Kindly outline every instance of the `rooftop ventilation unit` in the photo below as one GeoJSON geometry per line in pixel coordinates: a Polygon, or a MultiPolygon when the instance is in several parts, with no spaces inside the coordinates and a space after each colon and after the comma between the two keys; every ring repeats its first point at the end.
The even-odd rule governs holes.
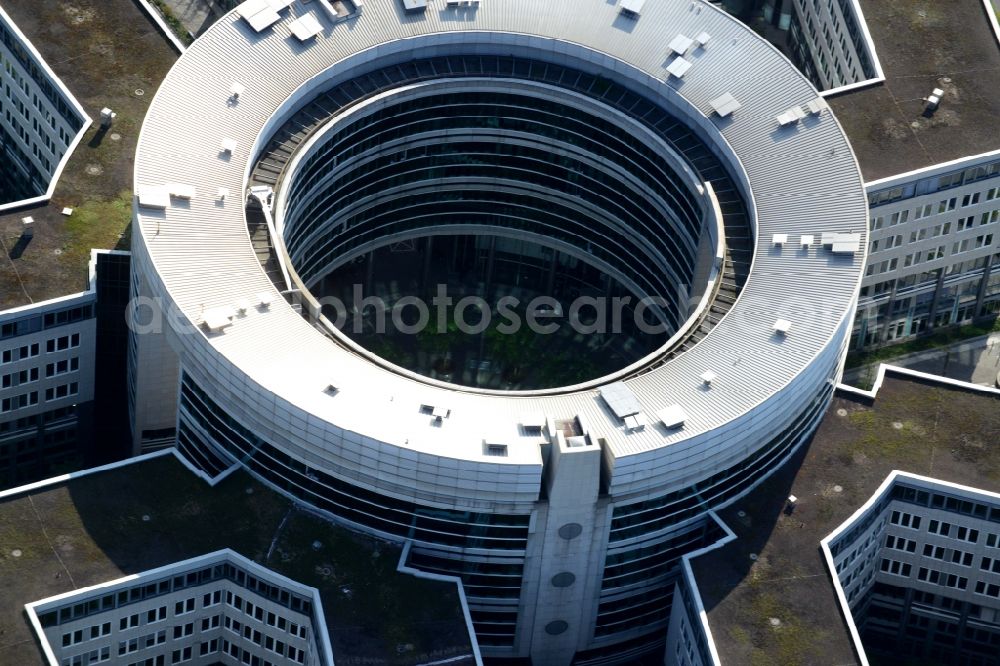
{"type": "Polygon", "coordinates": [[[705,386],[710,386],[717,377],[717,374],[710,370],[708,370],[701,375],[701,378],[705,386]]]}
{"type": "Polygon", "coordinates": [[[205,311],[203,317],[203,324],[210,332],[215,333],[221,332],[226,328],[232,325],[232,320],[233,312],[231,308],[223,306],[223,307],[212,308],[205,311]]]}
{"type": "Polygon", "coordinates": [[[235,150],[238,144],[236,140],[229,138],[223,138],[220,143],[220,151],[224,153],[228,153],[232,154],[235,150]]]}
{"type": "Polygon", "coordinates": [[[777,319],[773,326],[773,330],[777,333],[783,335],[787,335],[791,328],[792,324],[790,321],[783,319],[777,319]]]}
{"type": "Polygon", "coordinates": [[[483,449],[484,455],[492,457],[508,457],[508,446],[505,444],[500,444],[484,442],[483,449]]]}
{"type": "Polygon", "coordinates": [[[139,187],[138,198],[140,207],[159,209],[165,209],[169,207],[170,201],[170,196],[167,188],[154,186],[139,187]]]}
{"type": "Polygon", "coordinates": [[[273,301],[273,295],[269,292],[259,292],[256,296],[257,303],[260,309],[265,310],[269,309],[273,301]]]}
{"type": "Polygon", "coordinates": [[[317,36],[323,29],[319,21],[311,14],[305,14],[290,24],[289,27],[293,35],[301,42],[305,42],[317,36]]]}
{"type": "Polygon", "coordinates": [[[939,106],[944,93],[943,89],[935,88],[930,96],[925,99],[926,105],[926,110],[929,112],[935,112],[939,106]]]}
{"type": "Polygon", "coordinates": [[[237,7],[237,14],[247,22],[255,32],[260,32],[282,19],[278,12],[291,4],[292,0],[246,0],[237,7]]]}
{"type": "Polygon", "coordinates": [[[670,43],[668,47],[671,51],[679,56],[685,55],[695,41],[682,34],[678,34],[670,43]]]}
{"type": "Polygon", "coordinates": [[[649,420],[645,413],[639,412],[639,413],[625,417],[624,421],[627,430],[632,431],[639,431],[644,430],[645,426],[649,424],[649,420]]]}
{"type": "Polygon", "coordinates": [[[722,95],[710,101],[709,104],[717,115],[721,117],[727,117],[740,108],[741,104],[735,99],[731,93],[726,92],[722,95]]]}
{"type": "Polygon", "coordinates": [[[817,97],[806,104],[806,109],[810,115],[820,115],[825,110],[829,108],[828,104],[823,97],[817,97]]]}
{"type": "Polygon", "coordinates": [[[645,0],[622,0],[620,13],[632,18],[638,18],[644,5],[645,0]]]}
{"type": "Polygon", "coordinates": [[[806,117],[807,113],[799,106],[794,106],[784,112],[776,117],[777,122],[783,127],[797,123],[806,117]]]}
{"type": "Polygon", "coordinates": [[[772,240],[774,246],[780,247],[788,242],[788,234],[774,234],[772,240]]]}
{"type": "Polygon", "coordinates": [[[521,416],[520,423],[524,430],[533,434],[539,434],[546,424],[546,418],[540,413],[532,413],[521,416]]]}
{"type": "Polygon", "coordinates": [[[643,410],[632,390],[626,386],[623,382],[619,381],[604,386],[599,389],[600,396],[612,411],[619,419],[623,419],[628,416],[636,414],[643,410]]]}
{"type": "Polygon", "coordinates": [[[824,233],[821,238],[823,246],[829,246],[834,253],[856,253],[859,249],[861,238],[861,233],[824,233]]]}
{"type": "Polygon", "coordinates": [[[166,188],[170,197],[187,200],[194,198],[196,194],[196,188],[190,185],[179,183],[167,183],[166,188]]]}
{"type": "Polygon", "coordinates": [[[802,235],[800,238],[800,244],[804,249],[810,246],[814,243],[815,239],[814,235],[802,235]]]}
{"type": "Polygon", "coordinates": [[[678,56],[666,68],[670,75],[676,78],[683,78],[684,74],[691,68],[692,64],[691,62],[682,57],[678,56]]]}
{"type": "Polygon", "coordinates": [[[686,414],[682,407],[678,404],[673,404],[657,412],[657,416],[666,428],[671,429],[679,428],[684,425],[686,418],[686,414]]]}

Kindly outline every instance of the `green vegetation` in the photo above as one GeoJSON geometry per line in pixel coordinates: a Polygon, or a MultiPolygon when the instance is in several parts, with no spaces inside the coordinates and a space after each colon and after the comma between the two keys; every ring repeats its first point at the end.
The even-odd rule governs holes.
{"type": "Polygon", "coordinates": [[[172,31],[185,45],[190,45],[193,41],[188,31],[166,3],[161,0],[149,0],[150,4],[156,8],[172,31]]]}
{"type": "Polygon", "coordinates": [[[846,369],[881,363],[912,353],[940,348],[954,343],[1000,331],[1000,318],[996,318],[991,324],[981,325],[969,325],[944,329],[938,331],[931,335],[901,343],[869,351],[849,353],[846,362],[846,369]]]}
{"type": "Polygon", "coordinates": [[[128,249],[121,247],[122,241],[127,239],[127,232],[131,218],[131,209],[132,195],[130,191],[123,191],[113,200],[93,199],[85,202],[76,208],[71,216],[66,219],[65,238],[63,249],[63,262],[72,266],[86,266],[92,248],[111,248],[128,249]]]}
{"type": "Polygon", "coordinates": [[[752,641],[751,658],[751,666],[796,666],[814,662],[817,656],[814,651],[814,647],[818,642],[816,628],[811,627],[807,630],[793,611],[768,592],[758,592],[752,600],[750,616],[758,626],[752,641]],[[775,618],[780,622],[776,627],[771,624],[771,618],[775,618]]]}

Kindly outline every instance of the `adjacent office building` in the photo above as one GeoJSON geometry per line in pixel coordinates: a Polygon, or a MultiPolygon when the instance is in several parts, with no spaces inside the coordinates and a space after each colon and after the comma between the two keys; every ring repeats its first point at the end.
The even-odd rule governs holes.
{"type": "Polygon", "coordinates": [[[93,251],[90,267],[90,286],[87,291],[28,306],[6,310],[0,317],[0,487],[11,487],[120,457],[128,453],[123,443],[127,432],[124,411],[126,324],[123,314],[128,298],[129,253],[109,251],[93,251]]]}
{"type": "Polygon", "coordinates": [[[14,204],[22,205],[41,201],[49,196],[67,159],[79,141],[90,120],[78,102],[49,68],[40,55],[4,12],[0,8],[0,152],[3,156],[5,166],[0,172],[0,211],[14,204]]]}
{"type": "Polygon", "coordinates": [[[301,585],[227,549],[186,560],[118,580],[29,603],[26,609],[47,658],[53,665],[78,666],[107,663],[148,666],[219,664],[273,666],[332,666],[334,662],[318,590],[301,585]]]}

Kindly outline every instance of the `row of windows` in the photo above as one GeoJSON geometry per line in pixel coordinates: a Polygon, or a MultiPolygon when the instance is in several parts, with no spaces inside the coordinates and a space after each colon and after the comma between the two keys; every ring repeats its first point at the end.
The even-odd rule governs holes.
{"type": "MultiPolygon", "coordinates": [[[[0,364],[6,364],[39,356],[40,350],[39,342],[30,344],[3,350],[0,354],[0,364]]],[[[50,339],[46,341],[46,353],[51,353],[79,347],[80,343],[80,333],[73,334],[50,339]]]]}
{"type": "MultiPolygon", "coordinates": [[[[149,599],[155,598],[215,581],[227,580],[293,611],[308,615],[312,613],[312,599],[274,585],[246,571],[242,567],[226,562],[181,574],[140,584],[125,590],[106,594],[44,613],[39,617],[43,627],[52,627],[149,599]]],[[[147,624],[166,619],[167,606],[161,606],[142,613],[136,613],[122,618],[120,630],[139,626],[143,617],[147,624]]],[[[220,602],[214,592],[203,595],[203,601],[206,607],[220,602]]],[[[181,601],[185,609],[194,599],[181,601]]]]}
{"type": "Polygon", "coordinates": [[[624,182],[582,162],[550,164],[547,151],[508,143],[485,144],[442,142],[426,148],[426,154],[395,161],[395,156],[381,156],[323,185],[320,213],[294,213],[290,228],[309,232],[308,242],[300,245],[289,233],[288,246],[303,280],[320,275],[342,251],[343,236],[348,235],[355,246],[363,242],[361,233],[366,229],[383,236],[397,231],[399,221],[417,229],[442,223],[481,224],[520,228],[547,234],[554,231],[570,244],[593,253],[624,272],[634,273],[634,266],[652,265],[653,269],[640,274],[648,294],[671,296],[677,283],[686,283],[693,268],[693,241],[677,233],[677,229],[645,202],[645,197],[624,182]],[[466,192],[453,187],[450,200],[441,192],[427,193],[431,198],[423,207],[404,204],[398,197],[372,199],[397,188],[427,186],[444,178],[464,184],[466,192]],[[516,193],[522,207],[505,213],[490,203],[495,185],[516,193]],[[620,230],[622,221],[635,232],[645,230],[648,237],[658,239],[656,254],[640,250],[633,236],[620,230]],[[350,203],[368,199],[364,210],[351,210],[350,203]],[[540,207],[565,215],[539,215],[534,211],[540,207]],[[581,202],[592,210],[584,216],[578,209],[581,202]],[[491,184],[488,188],[476,184],[485,177],[491,184]],[[529,182],[531,189],[520,187],[519,182],[529,182]],[[477,208],[475,198],[485,200],[477,208]]]}
{"type": "MultiPolygon", "coordinates": [[[[262,607],[230,591],[226,591],[226,604],[235,609],[242,612],[245,616],[287,632],[300,638],[306,638],[307,632],[306,627],[289,621],[283,617],[267,611],[262,607]]],[[[302,612],[308,614],[309,608],[302,608],[302,612]]]]}
{"type": "Polygon", "coordinates": [[[885,547],[891,549],[912,553],[916,551],[917,542],[913,540],[895,536],[889,534],[886,538],[885,547]]]}
{"type": "Polygon", "coordinates": [[[65,658],[61,660],[61,666],[89,666],[110,661],[111,655],[111,650],[110,646],[103,646],[84,653],[65,658]]]}
{"type": "Polygon", "coordinates": [[[118,648],[117,652],[118,656],[122,656],[134,653],[141,650],[161,645],[167,641],[167,631],[163,629],[143,636],[118,642],[118,648]]]}
{"type": "Polygon", "coordinates": [[[907,577],[911,574],[911,565],[908,563],[904,563],[899,561],[886,558],[882,558],[880,564],[880,572],[907,577]]]}
{"type": "Polygon", "coordinates": [[[989,263],[994,268],[1000,268],[1000,252],[992,256],[981,256],[954,263],[943,268],[937,268],[895,278],[862,287],[860,294],[862,298],[879,296],[892,293],[895,287],[897,296],[901,296],[918,289],[929,288],[936,285],[943,272],[944,276],[964,277],[972,272],[981,272],[989,263]]]}
{"type": "Polygon", "coordinates": [[[0,327],[0,339],[6,339],[37,332],[89,319],[94,316],[93,306],[89,304],[81,306],[76,306],[48,312],[42,315],[34,315],[11,321],[4,322],[0,327]]]}
{"type": "Polygon", "coordinates": [[[69,647],[83,642],[100,638],[110,635],[111,631],[111,622],[104,622],[63,634],[61,640],[62,647],[69,647]]]}
{"type": "MultiPolygon", "coordinates": [[[[988,178],[1000,175],[1000,160],[991,163],[976,166],[938,176],[933,176],[898,186],[883,189],[869,193],[869,203],[872,208],[904,199],[931,193],[937,191],[969,184],[988,178]]],[[[987,189],[987,199],[998,197],[996,188],[987,189]]]]}
{"type": "Polygon", "coordinates": [[[971,567],[973,562],[973,554],[969,552],[965,551],[937,546],[928,543],[924,545],[923,554],[926,557],[943,561],[948,561],[962,566],[971,567]]]}
{"type": "Polygon", "coordinates": [[[191,431],[187,421],[192,418],[213,437],[213,441],[237,459],[243,460],[254,471],[312,504],[358,523],[396,535],[444,545],[499,549],[524,550],[527,538],[528,514],[502,514],[456,511],[423,506],[394,499],[352,484],[348,484],[318,470],[313,470],[257,436],[218,406],[186,373],[182,378],[181,397],[181,428],[194,436],[194,442],[203,439],[191,431]]]}
{"type": "Polygon", "coordinates": [[[396,140],[445,131],[486,129],[505,134],[516,132],[578,147],[612,164],[618,164],[631,173],[640,172],[643,180],[677,211],[684,214],[688,229],[697,236],[701,209],[688,190],[677,182],[673,167],[638,137],[619,125],[557,102],[531,96],[468,91],[404,101],[360,119],[328,138],[319,153],[310,157],[292,189],[290,200],[296,201],[303,190],[309,191],[337,165],[396,140]]]}
{"type": "Polygon", "coordinates": [[[962,526],[957,526],[944,521],[930,520],[928,528],[929,533],[964,541],[972,543],[977,543],[979,535],[979,530],[962,526]]]}
{"type": "Polygon", "coordinates": [[[968,578],[952,574],[948,574],[938,570],[921,567],[918,570],[918,580],[951,588],[962,590],[967,589],[968,578]]]}
{"type": "Polygon", "coordinates": [[[232,618],[227,615],[224,619],[224,626],[226,630],[256,645],[281,656],[285,656],[302,664],[301,657],[303,650],[281,640],[255,629],[232,618]]]}
{"type": "Polygon", "coordinates": [[[314,245],[292,249],[294,261],[304,279],[323,274],[337,258],[347,256],[352,249],[380,239],[390,234],[452,223],[490,225],[542,234],[575,245],[586,242],[592,246],[589,254],[634,277],[641,291],[653,295],[665,294],[667,326],[675,330],[684,311],[678,300],[680,292],[676,285],[683,284],[681,276],[689,267],[662,266],[659,262],[669,260],[661,256],[659,261],[644,254],[645,249],[633,244],[633,238],[611,227],[600,227],[593,218],[581,214],[554,197],[496,189],[484,190],[468,188],[459,190],[431,190],[394,197],[385,202],[378,202],[351,222],[362,227],[347,233],[331,227],[320,236],[310,240],[314,245]]]}

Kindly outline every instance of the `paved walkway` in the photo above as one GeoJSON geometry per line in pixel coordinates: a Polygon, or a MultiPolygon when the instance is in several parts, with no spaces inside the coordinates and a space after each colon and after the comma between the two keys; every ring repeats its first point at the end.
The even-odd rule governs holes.
{"type": "MultiPolygon", "coordinates": [[[[908,354],[883,362],[890,364],[986,386],[994,386],[1000,367],[1000,333],[994,333],[936,349],[908,354]]],[[[879,364],[845,370],[843,383],[864,388],[870,388],[879,364]]]]}

